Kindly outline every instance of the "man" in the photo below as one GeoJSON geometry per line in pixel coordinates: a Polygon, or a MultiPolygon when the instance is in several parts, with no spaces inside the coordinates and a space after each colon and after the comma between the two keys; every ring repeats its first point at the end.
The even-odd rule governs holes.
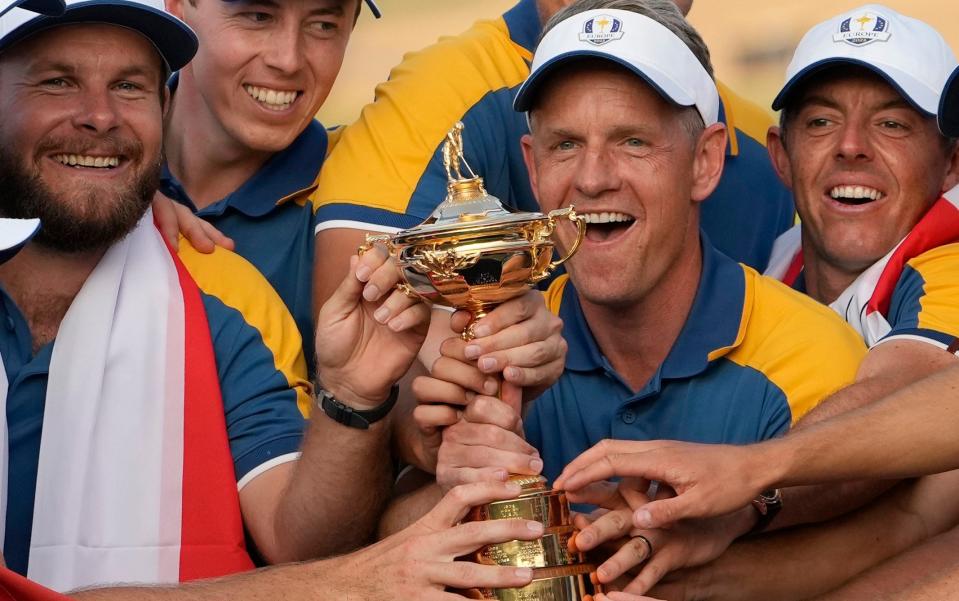
{"type": "MultiPolygon", "coordinates": [[[[824,397],[851,381],[864,349],[853,333],[829,312],[720,254],[700,232],[698,205],[711,194],[722,172],[726,129],[717,120],[718,99],[704,43],[672,4],[663,0],[616,2],[617,8],[586,0],[572,4],[551,19],[534,58],[531,75],[516,95],[516,108],[528,114],[532,134],[523,138],[523,150],[537,197],[544,212],[573,203],[589,224],[584,242],[568,264],[569,276],[556,280],[546,294],[550,306],[563,318],[569,350],[564,374],[546,393],[534,401],[524,418],[526,436],[542,458],[534,467],[532,450],[513,433],[478,435],[499,422],[499,409],[472,412],[445,432],[436,476],[445,485],[485,478],[496,468],[555,477],[568,461],[603,438],[647,439],[660,437],[686,440],[744,442],[780,435],[824,397]],[[624,34],[597,45],[599,21],[611,21],[624,34]],[[823,366],[820,355],[827,353],[836,360],[823,366]]],[[[450,381],[454,357],[434,367],[434,374],[450,381]]],[[[573,240],[571,228],[558,228],[559,245],[568,249],[573,240]]],[[[730,528],[743,528],[751,516],[730,528]]]]}
{"type": "MultiPolygon", "coordinates": [[[[249,263],[222,250],[203,256],[182,242],[178,257],[165,245],[147,212],[159,174],[166,77],[191,59],[198,43],[190,28],[158,7],[125,1],[85,0],[71,3],[62,17],[42,17],[17,8],[0,19],[0,187],[3,191],[0,217],[41,219],[40,233],[0,267],[0,306],[6,326],[0,339],[4,442],[0,474],[4,558],[12,570],[61,591],[111,583],[168,584],[235,573],[252,567],[251,552],[271,562],[299,560],[357,545],[382,503],[377,482],[390,480],[386,456],[393,383],[406,371],[423,339],[427,311],[400,292],[371,294],[371,286],[390,292],[398,274],[379,251],[354,259],[353,270],[318,318],[324,388],[315,415],[306,428],[296,402],[310,397],[297,330],[278,297],[249,263]],[[339,536],[335,521],[347,521],[354,539],[339,536]],[[393,313],[385,325],[371,318],[377,308],[393,313]],[[224,285],[224,276],[244,282],[241,289],[224,285]],[[353,469],[371,462],[375,469],[353,469]]],[[[401,592],[414,599],[441,592],[444,586],[517,586],[529,581],[528,572],[468,570],[442,564],[486,542],[536,535],[525,523],[450,529],[473,503],[517,493],[503,484],[461,490],[418,527],[372,551],[329,564],[303,564],[255,578],[226,579],[207,586],[212,594],[232,598],[255,597],[287,580],[293,595],[315,598],[321,590],[356,590],[351,581],[359,567],[391,571],[401,592]],[[408,558],[406,567],[388,568],[379,560],[408,558]],[[434,566],[415,575],[408,561],[434,566]],[[442,546],[430,533],[451,537],[442,546]]],[[[127,598],[169,595],[191,598],[200,589],[123,591],[112,595],[127,598]]],[[[370,599],[389,597],[376,582],[362,593],[370,599]]],[[[28,222],[12,246],[34,233],[28,222]]]]}
{"type": "MultiPolygon", "coordinates": [[[[787,81],[773,106],[783,110],[781,128],[770,130],[769,151],[779,174],[794,193],[803,225],[779,241],[771,271],[834,309],[859,331],[871,348],[857,375],[857,383],[822,405],[810,416],[815,421],[870,402],[955,363],[959,318],[955,300],[959,294],[959,215],[952,190],[959,180],[955,140],[939,134],[934,119],[946,79],[956,66],[955,56],[934,28],[875,4],[850,11],[813,27],[802,40],[789,67],[787,81]]],[[[773,524],[779,526],[819,521],[860,507],[894,482],[850,483],[785,490],[784,510],[773,524]]],[[[801,588],[810,594],[830,589],[871,565],[798,557],[823,569],[816,575],[803,568],[801,578],[783,578],[782,573],[797,573],[794,565],[783,568],[775,561],[764,563],[766,584],[781,588],[763,593],[783,597],[801,588]],[[815,582],[819,588],[809,591],[808,583],[815,582]]],[[[935,533],[954,526],[957,515],[935,526],[911,524],[916,536],[883,539],[876,563],[935,533]]],[[[828,546],[839,558],[850,551],[852,538],[839,529],[809,529],[801,549],[828,546]]],[[[746,545],[715,569],[727,569],[753,547],[776,544],[776,538],[746,545]]],[[[936,490],[951,490],[955,484],[945,475],[933,481],[936,490]]],[[[874,510],[877,523],[889,514],[874,510]]],[[[756,583],[764,579],[760,569],[753,574],[756,583]]],[[[796,544],[797,534],[783,534],[796,544]]]]}
{"type": "MultiPolygon", "coordinates": [[[[377,18],[381,15],[373,0],[170,0],[166,7],[195,30],[201,42],[197,57],[172,80],[173,97],[164,140],[165,164],[160,187],[162,194],[192,209],[234,241],[236,252],[251,262],[266,277],[291,311],[299,328],[310,373],[314,374],[313,349],[312,265],[314,250],[314,205],[308,198],[330,145],[325,128],[313,118],[328,95],[341,66],[347,43],[364,2],[377,18]]],[[[349,260],[347,252],[337,274],[344,274],[349,260]]]]}
{"type": "MultiPolygon", "coordinates": [[[[317,304],[333,291],[342,274],[345,249],[355,246],[367,230],[384,231],[414,226],[427,217],[445,196],[446,177],[440,149],[446,133],[458,120],[466,124],[465,153],[467,161],[484,177],[488,190],[515,210],[538,211],[518,140],[528,132],[527,120],[510,107],[518,89],[529,74],[529,64],[544,23],[570,0],[521,0],[498,20],[481,21],[464,33],[408,55],[391,73],[388,81],[378,87],[376,100],[365,108],[357,123],[346,128],[323,170],[313,200],[318,209],[315,278],[317,304]]],[[[769,114],[719,84],[720,99],[719,120],[727,125],[728,140],[724,176],[702,209],[704,228],[719,250],[760,270],[765,268],[774,238],[793,224],[793,205],[788,193],[775,177],[762,145],[770,122],[769,114]]],[[[686,14],[692,5],[691,0],[676,2],[686,14]]]]}

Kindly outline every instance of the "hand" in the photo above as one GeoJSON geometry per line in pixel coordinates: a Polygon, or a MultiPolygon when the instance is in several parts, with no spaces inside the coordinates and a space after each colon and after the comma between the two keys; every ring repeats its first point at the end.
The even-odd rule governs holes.
{"type": "MultiPolygon", "coordinates": [[[[455,338],[443,344],[443,355],[463,361],[474,361],[485,375],[502,373],[505,382],[524,389],[527,400],[537,397],[556,381],[563,372],[567,345],[561,334],[563,322],[548,310],[542,294],[533,289],[523,295],[501,304],[474,325],[475,339],[468,341],[455,338]]],[[[460,332],[468,326],[470,317],[464,310],[453,315],[450,325],[454,331],[460,332]]]]}
{"type": "Polygon", "coordinates": [[[437,482],[445,491],[459,484],[492,480],[505,481],[510,473],[536,475],[542,471],[543,463],[536,449],[523,439],[519,415],[508,405],[495,397],[477,396],[465,409],[462,419],[443,430],[436,471],[437,482]]]}
{"type": "Polygon", "coordinates": [[[378,245],[360,257],[351,257],[350,272],[320,310],[316,326],[317,369],[322,385],[340,400],[357,409],[367,409],[377,406],[387,398],[390,389],[409,369],[425,337],[429,321],[429,308],[417,299],[411,298],[394,287],[401,275],[383,248],[378,245]]]}
{"type": "Polygon", "coordinates": [[[458,589],[523,587],[531,581],[531,569],[481,565],[455,559],[473,552],[484,545],[512,540],[533,540],[543,535],[543,526],[538,522],[522,520],[489,520],[458,525],[472,506],[515,497],[520,491],[519,485],[493,482],[458,487],[450,491],[435,508],[410,527],[374,545],[345,558],[337,579],[349,583],[349,597],[371,601],[402,599],[431,600],[451,600],[465,598],[450,592],[444,592],[445,586],[458,589]]]}
{"type": "Polygon", "coordinates": [[[583,453],[567,466],[556,481],[553,487],[576,491],[588,485],[618,476],[636,478],[647,482],[657,479],[679,493],[674,498],[654,500],[636,510],[633,515],[633,525],[642,528],[658,528],[670,525],[682,519],[709,517],[728,514],[748,505],[762,491],[770,488],[775,479],[768,468],[773,464],[762,454],[765,445],[756,448],[663,441],[644,442],[618,441],[606,439],[583,453]]]}
{"type": "Polygon", "coordinates": [[[153,212],[156,224],[161,233],[174,250],[178,249],[179,235],[183,235],[197,251],[206,254],[212,253],[217,246],[233,251],[235,247],[233,240],[223,234],[211,224],[196,215],[187,207],[174,201],[157,191],[154,196],[152,204],[153,212]]]}

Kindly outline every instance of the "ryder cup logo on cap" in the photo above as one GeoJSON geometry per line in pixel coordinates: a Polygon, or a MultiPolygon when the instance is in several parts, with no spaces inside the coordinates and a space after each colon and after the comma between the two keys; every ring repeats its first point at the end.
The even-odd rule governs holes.
{"type": "Polygon", "coordinates": [[[888,19],[878,13],[870,11],[865,11],[858,18],[850,17],[841,22],[839,32],[833,35],[834,42],[843,42],[857,46],[867,44],[878,41],[885,42],[889,40],[890,36],[888,19]]]}
{"type": "Polygon", "coordinates": [[[679,106],[696,108],[707,127],[718,121],[719,97],[715,82],[687,45],[671,31],[655,20],[631,11],[615,9],[586,11],[573,15],[557,24],[545,34],[535,52],[529,77],[521,86],[514,101],[514,110],[527,113],[534,106],[540,86],[550,74],[572,61],[590,58],[605,60],[620,65],[641,78],[665,99],[679,106]]]}
{"type": "Polygon", "coordinates": [[[618,40],[622,38],[624,34],[622,27],[622,21],[610,15],[603,14],[597,17],[591,18],[584,23],[582,32],[578,35],[580,40],[598,46],[605,44],[613,40],[618,40]]]}
{"type": "Polygon", "coordinates": [[[920,112],[931,116],[937,114],[940,96],[947,79],[958,63],[954,53],[938,31],[922,21],[902,15],[885,6],[872,4],[863,6],[816,25],[802,38],[787,69],[786,82],[772,104],[774,110],[781,109],[798,84],[826,68],[837,65],[858,66],[872,71],[884,79],[920,112]]]}

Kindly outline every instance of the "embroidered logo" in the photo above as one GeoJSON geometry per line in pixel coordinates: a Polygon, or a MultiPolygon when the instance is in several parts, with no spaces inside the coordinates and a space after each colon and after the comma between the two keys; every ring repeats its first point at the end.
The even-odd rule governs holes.
{"type": "Polygon", "coordinates": [[[618,40],[622,38],[624,34],[622,27],[622,21],[609,15],[599,15],[588,20],[584,23],[583,30],[579,35],[579,40],[589,43],[596,46],[600,46],[614,40],[618,40]]]}
{"type": "Polygon", "coordinates": [[[833,35],[833,42],[844,42],[854,46],[862,46],[877,41],[886,42],[890,38],[889,25],[888,19],[878,13],[867,11],[857,17],[853,16],[845,19],[840,24],[839,32],[833,35]]]}

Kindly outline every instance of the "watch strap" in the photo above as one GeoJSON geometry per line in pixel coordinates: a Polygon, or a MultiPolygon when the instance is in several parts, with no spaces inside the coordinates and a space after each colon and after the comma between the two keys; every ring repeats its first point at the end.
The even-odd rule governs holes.
{"type": "Polygon", "coordinates": [[[781,510],[783,505],[782,495],[780,489],[773,489],[775,490],[764,491],[750,502],[756,511],[758,516],[757,522],[750,531],[750,534],[759,533],[766,529],[772,521],[781,510]]]}
{"type": "Polygon", "coordinates": [[[387,416],[395,405],[398,398],[398,386],[392,386],[389,395],[385,401],[377,407],[367,410],[354,409],[338,400],[328,391],[321,388],[317,394],[316,403],[325,414],[335,421],[346,426],[363,430],[368,429],[373,424],[387,416]]]}

